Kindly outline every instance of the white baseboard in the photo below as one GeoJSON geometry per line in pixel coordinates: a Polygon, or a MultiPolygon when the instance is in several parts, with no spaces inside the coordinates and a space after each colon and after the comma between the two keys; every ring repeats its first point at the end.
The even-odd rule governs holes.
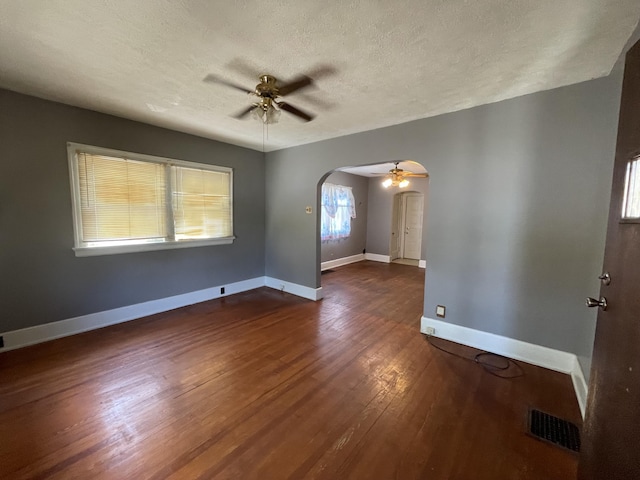
{"type": "Polygon", "coordinates": [[[585,415],[587,399],[588,389],[588,385],[584,376],[582,368],[576,356],[573,371],[572,369],[571,375],[572,381],[578,402],[579,406],[583,418],[584,420],[585,415]]]}
{"type": "Polygon", "coordinates": [[[301,285],[270,277],[264,277],[265,281],[264,285],[271,288],[289,293],[311,300],[316,301],[322,299],[323,297],[322,287],[316,288],[315,289],[301,285]]]}
{"type": "Polygon", "coordinates": [[[365,259],[368,260],[386,263],[390,263],[391,261],[390,256],[388,255],[383,255],[370,253],[366,253],[365,255],[365,259]]]}
{"type": "Polygon", "coordinates": [[[170,310],[266,286],[281,290],[283,286],[286,292],[312,300],[318,300],[322,298],[322,288],[315,289],[268,277],[258,277],[250,279],[218,286],[192,292],[99,312],[17,330],[1,333],[4,341],[4,347],[0,348],[0,352],[7,351],[96,329],[125,322],[170,310]],[[225,294],[220,293],[221,286],[225,288],[225,294]]]}
{"type": "Polygon", "coordinates": [[[574,354],[569,353],[486,332],[452,324],[444,321],[423,317],[421,319],[421,332],[426,334],[426,327],[435,327],[437,337],[445,339],[519,360],[566,374],[571,374],[574,369],[576,358],[574,354]]]}
{"type": "Polygon", "coordinates": [[[357,254],[352,256],[344,257],[324,262],[321,263],[321,271],[324,271],[328,269],[334,268],[345,265],[358,262],[365,260],[365,254],[357,254]]]}
{"type": "Polygon", "coordinates": [[[426,268],[426,260],[419,260],[418,267],[421,268],[426,268]]]}
{"type": "Polygon", "coordinates": [[[576,355],[571,353],[561,351],[486,332],[452,324],[423,316],[421,320],[421,332],[426,334],[427,326],[435,329],[435,336],[486,351],[494,353],[552,370],[571,375],[574,389],[583,418],[585,410],[587,391],[587,386],[576,355]]]}
{"type": "Polygon", "coordinates": [[[124,322],[201,302],[226,296],[264,286],[264,276],[242,281],[141,303],[100,312],[93,313],[72,318],[3,333],[5,347],[0,349],[0,352],[11,350],[55,339],[124,322]],[[225,294],[220,293],[221,287],[225,287],[225,294]]]}

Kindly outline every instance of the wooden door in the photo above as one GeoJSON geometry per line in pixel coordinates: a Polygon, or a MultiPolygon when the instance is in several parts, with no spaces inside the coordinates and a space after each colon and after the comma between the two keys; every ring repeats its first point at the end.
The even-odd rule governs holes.
{"type": "Polygon", "coordinates": [[[403,227],[404,232],[403,247],[403,252],[402,257],[410,259],[419,260],[421,256],[422,232],[423,206],[423,194],[406,193],[403,197],[403,227]]]}
{"type": "Polygon", "coordinates": [[[606,298],[608,306],[598,314],[594,351],[578,476],[579,480],[607,480],[640,479],[640,217],[640,176],[640,42],[627,53],[624,79],[604,265],[604,271],[610,274],[610,285],[603,281],[600,296],[606,298]],[[633,186],[634,174],[638,183],[633,186]],[[623,213],[623,205],[628,206],[623,213]]]}

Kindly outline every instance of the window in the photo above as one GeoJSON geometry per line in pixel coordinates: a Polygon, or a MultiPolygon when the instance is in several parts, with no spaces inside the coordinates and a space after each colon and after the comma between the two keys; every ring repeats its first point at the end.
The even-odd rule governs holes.
{"type": "Polygon", "coordinates": [[[636,157],[627,163],[625,179],[622,212],[622,220],[632,221],[636,221],[640,220],[640,166],[639,168],[640,158],[636,157]]]}
{"type": "Polygon", "coordinates": [[[351,232],[351,219],[356,217],[355,202],[351,187],[343,186],[326,183],[322,185],[321,210],[321,240],[331,240],[345,238],[349,237],[351,232]]]}
{"type": "Polygon", "coordinates": [[[73,206],[75,238],[75,251],[77,256],[96,255],[160,249],[233,243],[232,214],[232,169],[130,153],[70,143],[68,147],[73,206]]]}

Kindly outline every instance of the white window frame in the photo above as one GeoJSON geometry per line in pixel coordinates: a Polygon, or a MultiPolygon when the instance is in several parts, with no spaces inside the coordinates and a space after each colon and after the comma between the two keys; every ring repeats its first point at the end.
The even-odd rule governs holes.
{"type": "MultiPolygon", "coordinates": [[[[168,167],[177,166],[229,173],[229,183],[231,229],[233,233],[233,169],[231,168],[142,154],[76,143],[68,142],[67,146],[70,178],[74,234],[74,245],[73,249],[77,257],[105,255],[138,252],[217,245],[232,244],[236,237],[233,235],[226,237],[203,239],[169,240],[163,241],[100,246],[87,246],[82,239],[81,201],[77,154],[83,153],[123,158],[138,161],[162,164],[168,167]]],[[[172,206],[170,202],[166,205],[168,218],[173,218],[172,206]]],[[[173,227],[168,234],[173,236],[173,227]]],[[[171,186],[166,191],[170,192],[171,186]]]]}

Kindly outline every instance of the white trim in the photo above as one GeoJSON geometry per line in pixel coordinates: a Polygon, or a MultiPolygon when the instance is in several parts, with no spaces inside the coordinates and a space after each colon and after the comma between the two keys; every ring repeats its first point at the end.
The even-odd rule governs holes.
{"type": "Polygon", "coordinates": [[[264,277],[265,281],[264,286],[289,293],[311,300],[316,301],[323,298],[322,286],[316,289],[270,277],[264,277]]]}
{"type": "Polygon", "coordinates": [[[420,331],[425,334],[428,327],[434,328],[436,337],[453,341],[458,343],[526,362],[535,365],[552,370],[571,375],[575,393],[583,418],[585,411],[587,392],[588,388],[576,355],[571,353],[561,351],[486,332],[452,324],[447,322],[422,316],[420,331]]]}
{"type": "Polygon", "coordinates": [[[113,309],[17,330],[2,333],[5,347],[0,348],[0,352],[12,350],[112,325],[129,321],[186,306],[266,286],[280,290],[305,298],[316,301],[323,297],[322,287],[315,289],[269,277],[257,277],[250,279],[178,295],[113,309]],[[225,290],[225,295],[220,293],[223,286],[225,290]]]}
{"type": "Polygon", "coordinates": [[[327,261],[321,263],[321,271],[328,270],[326,269],[334,268],[345,265],[358,262],[365,260],[365,254],[357,254],[350,256],[327,261]]]}
{"type": "Polygon", "coordinates": [[[0,352],[11,350],[43,342],[140,318],[197,303],[222,297],[250,290],[264,286],[264,277],[257,277],[251,279],[169,297],[95,313],[3,333],[5,348],[0,348],[0,352]],[[225,287],[225,294],[220,293],[222,287],[225,287]]]}
{"type": "Polygon", "coordinates": [[[572,381],[578,402],[579,406],[583,418],[584,420],[585,415],[587,399],[588,389],[588,385],[585,379],[583,371],[581,366],[577,357],[575,359],[574,367],[571,373],[572,381]]]}
{"type": "Polygon", "coordinates": [[[142,243],[121,245],[98,247],[77,247],[73,248],[76,257],[81,257],[107,255],[115,254],[139,252],[183,248],[198,247],[216,245],[232,244],[236,236],[229,237],[188,240],[142,243]]]}
{"type": "Polygon", "coordinates": [[[422,316],[421,321],[421,332],[425,334],[427,326],[435,328],[437,337],[442,338],[473,347],[519,360],[566,374],[571,374],[574,369],[576,358],[574,354],[569,353],[486,332],[452,324],[422,316]]]}
{"type": "Polygon", "coordinates": [[[421,268],[426,268],[426,260],[419,260],[418,267],[421,268]]]}
{"type": "Polygon", "coordinates": [[[391,263],[391,260],[389,255],[383,255],[370,253],[366,253],[365,255],[365,259],[367,260],[380,262],[387,263],[391,263]]]}

